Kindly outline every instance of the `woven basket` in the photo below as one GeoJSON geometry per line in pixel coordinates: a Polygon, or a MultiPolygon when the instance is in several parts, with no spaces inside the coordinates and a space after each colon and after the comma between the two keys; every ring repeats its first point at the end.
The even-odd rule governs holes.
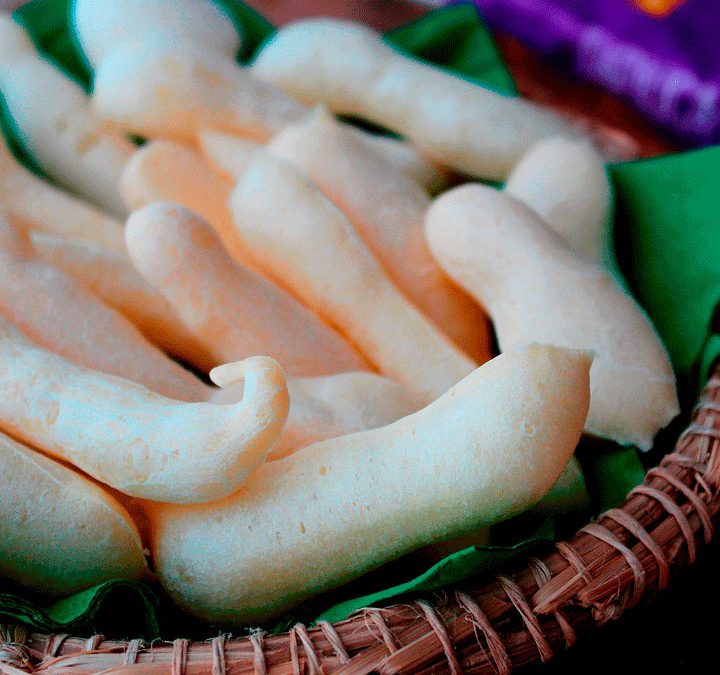
{"type": "MultiPolygon", "coordinates": [[[[521,666],[546,661],[575,643],[577,636],[613,619],[665,589],[676,574],[695,561],[700,548],[711,540],[720,509],[720,364],[696,406],[690,423],[677,442],[676,448],[629,494],[623,505],[581,529],[569,542],[556,542],[554,551],[542,558],[529,558],[491,581],[449,588],[427,600],[383,608],[364,608],[345,621],[308,628],[300,624],[282,635],[257,634],[235,639],[220,637],[199,643],[181,639],[168,643],[106,640],[99,634],[88,638],[32,633],[19,626],[0,626],[0,673],[8,675],[31,672],[80,674],[103,672],[141,674],[262,674],[294,675],[304,673],[469,673],[506,674],[521,666]]],[[[619,157],[656,154],[673,147],[611,97],[590,89],[584,96],[513,41],[505,39],[499,44],[524,96],[560,109],[570,117],[582,119],[606,150],[619,157]]],[[[0,0],[1,7],[17,6],[19,0],[0,0]]]]}
{"type": "Polygon", "coordinates": [[[0,672],[11,674],[25,672],[84,674],[103,672],[142,674],[220,674],[383,673],[459,673],[508,674],[516,667],[553,658],[556,653],[573,645],[578,634],[614,619],[668,586],[673,576],[696,560],[699,547],[710,542],[720,508],[720,369],[718,365],[696,406],[690,423],[677,442],[675,450],[648,472],[643,484],[633,489],[622,506],[606,512],[595,522],[580,529],[570,541],[555,543],[555,551],[542,558],[528,558],[523,565],[481,585],[466,584],[446,589],[441,598],[380,609],[365,608],[345,621],[308,628],[300,623],[285,634],[267,636],[261,633],[230,640],[220,637],[201,643],[180,639],[170,643],[148,645],[137,639],[130,642],[107,641],[99,634],[84,640],[63,635],[30,634],[17,626],[0,630],[0,672]]]}

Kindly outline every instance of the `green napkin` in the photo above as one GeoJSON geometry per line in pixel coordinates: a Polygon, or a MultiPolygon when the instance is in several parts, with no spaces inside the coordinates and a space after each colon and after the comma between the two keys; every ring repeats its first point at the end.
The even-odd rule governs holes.
{"type": "Polygon", "coordinates": [[[440,561],[423,573],[407,582],[358,597],[344,600],[323,611],[315,620],[334,622],[345,619],[354,612],[365,607],[387,604],[403,596],[423,594],[456,584],[472,576],[490,573],[499,569],[508,563],[531,552],[535,552],[541,547],[551,545],[555,538],[556,532],[553,518],[546,518],[532,534],[519,543],[507,546],[473,546],[457,552],[440,561]]]}
{"type": "Polygon", "coordinates": [[[648,312],[667,347],[678,376],[690,384],[689,396],[694,396],[700,367],[704,368],[703,379],[707,376],[707,369],[720,353],[717,335],[719,326],[711,324],[720,300],[720,147],[711,147],[686,153],[618,164],[611,168],[617,196],[616,246],[620,262],[636,296],[648,312]]]}
{"type": "Polygon", "coordinates": [[[473,4],[460,4],[432,12],[413,22],[390,31],[385,36],[386,41],[399,50],[416,58],[430,62],[474,83],[506,95],[517,95],[515,84],[496,47],[492,36],[473,4]]]}
{"type": "Polygon", "coordinates": [[[45,632],[62,632],[85,631],[122,635],[130,638],[141,637],[151,640],[160,634],[158,619],[159,598],[147,584],[124,580],[111,580],[52,603],[42,603],[25,598],[16,593],[0,592],[0,622],[23,623],[45,632]]]}
{"type": "Polygon", "coordinates": [[[22,6],[13,13],[14,19],[25,28],[39,51],[52,60],[65,74],[78,82],[87,92],[91,88],[91,74],[84,56],[79,48],[69,24],[70,0],[35,0],[22,6]]]}
{"type": "MultiPolygon", "coordinates": [[[[720,177],[720,149],[711,149],[611,167],[619,215],[615,230],[618,257],[635,293],[649,312],[669,348],[675,366],[683,376],[697,385],[697,374],[720,353],[720,336],[710,331],[712,315],[720,297],[720,267],[717,263],[720,229],[712,217],[720,213],[718,198],[709,186],[720,177]]],[[[417,21],[387,33],[386,40],[400,50],[433,63],[471,81],[512,96],[517,92],[487,29],[474,8],[469,4],[435,10],[417,21]]],[[[0,618],[25,622],[42,630],[102,631],[109,634],[108,626],[127,626],[116,633],[158,635],[158,602],[149,586],[118,580],[93,588],[48,607],[26,600],[18,594],[0,594],[0,618]],[[125,622],[108,624],[108,616],[116,616],[125,622]]],[[[368,603],[387,602],[410,593],[427,592],[469,576],[488,572],[564,533],[555,530],[556,522],[548,520],[538,530],[520,536],[521,542],[505,546],[473,547],[454,554],[409,581],[356,597],[346,598],[323,612],[322,617],[338,620],[368,603]]],[[[35,0],[16,12],[16,19],[28,29],[38,47],[65,71],[89,89],[90,71],[69,27],[69,0],[35,0]]],[[[606,444],[580,456],[596,513],[619,503],[630,488],[642,480],[645,471],[634,449],[606,444]]],[[[239,0],[216,0],[230,15],[245,37],[238,59],[246,63],[275,29],[262,16],[239,0]]],[[[13,141],[13,127],[3,120],[0,107],[0,126],[13,141]]],[[[312,618],[314,609],[309,607],[303,612],[312,618]]]]}
{"type": "Polygon", "coordinates": [[[257,50],[259,46],[275,32],[275,28],[265,17],[252,7],[236,0],[212,0],[230,16],[242,37],[242,43],[237,58],[239,62],[244,63],[248,62],[257,50]]]}

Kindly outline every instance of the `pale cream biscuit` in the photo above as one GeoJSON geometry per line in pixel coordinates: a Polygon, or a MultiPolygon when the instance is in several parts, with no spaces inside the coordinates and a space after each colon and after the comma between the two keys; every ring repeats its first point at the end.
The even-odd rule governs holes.
{"type": "Polygon", "coordinates": [[[215,51],[231,59],[235,58],[241,43],[241,37],[230,19],[221,9],[221,5],[210,0],[73,0],[71,7],[71,19],[72,27],[89,62],[95,67],[115,45],[129,41],[139,43],[147,40],[149,36],[161,34],[176,42],[188,42],[210,51],[215,51]]]}
{"type": "Polygon", "coordinates": [[[426,402],[439,396],[474,369],[476,365],[397,290],[347,219],[320,191],[300,169],[271,153],[258,151],[239,181],[230,199],[230,205],[238,232],[255,256],[272,270],[306,304],[341,331],[381,373],[398,381],[426,402]]]}
{"type": "Polygon", "coordinates": [[[557,137],[543,140],[532,146],[513,169],[505,184],[505,192],[524,203],[540,215],[550,228],[557,232],[574,252],[592,262],[601,265],[610,225],[611,190],[603,158],[589,141],[557,137]]]}
{"type": "Polygon", "coordinates": [[[425,156],[471,175],[493,179],[503,179],[526,150],[540,138],[556,135],[572,135],[570,129],[558,116],[529,102],[504,96],[452,75],[441,69],[405,56],[384,43],[378,34],[365,25],[329,18],[310,18],[284,25],[263,48],[252,65],[252,72],[258,77],[309,103],[323,103],[336,112],[356,115],[382,125],[410,139],[425,156]]]}
{"type": "Polygon", "coordinates": [[[200,153],[192,147],[171,140],[156,140],[148,143],[136,153],[126,166],[120,179],[120,190],[128,208],[133,211],[157,201],[176,203],[198,214],[212,226],[235,261],[267,279],[268,273],[248,249],[238,235],[227,204],[234,182],[214,172],[200,153]]]}
{"type": "Polygon", "coordinates": [[[93,106],[98,114],[131,132],[150,138],[168,138],[192,144],[202,129],[211,128],[238,134],[255,141],[263,141],[286,124],[303,116],[308,108],[275,87],[255,78],[248,69],[241,66],[231,59],[190,43],[174,41],[162,35],[154,35],[139,43],[127,42],[117,45],[99,62],[94,75],[93,106]]]}
{"type": "Polygon", "coordinates": [[[178,205],[158,202],[133,212],[128,220],[126,231],[127,246],[134,265],[147,281],[166,297],[187,326],[219,363],[239,360],[255,354],[265,354],[277,359],[290,376],[313,376],[368,369],[365,360],[338,332],[290,295],[266,280],[234,264],[209,225],[192,212],[178,205]]]}
{"type": "Polygon", "coordinates": [[[679,411],[674,375],[666,352],[646,315],[633,299],[619,287],[606,271],[579,257],[529,208],[511,197],[481,185],[466,185],[451,190],[437,199],[427,213],[426,226],[429,244],[439,262],[451,276],[486,307],[493,321],[502,351],[535,341],[591,350],[596,354],[591,373],[591,403],[586,428],[589,433],[646,449],[651,447],[655,434],[675,417],[679,411]]]}
{"type": "Polygon", "coordinates": [[[3,544],[0,554],[0,575],[43,595],[66,596],[112,579],[142,579],[150,577],[137,529],[126,512],[114,498],[94,483],[72,470],[15,441],[0,432],[0,485],[3,497],[0,501],[0,534],[3,544]]]}
{"type": "Polygon", "coordinates": [[[368,147],[363,138],[339,123],[327,112],[319,110],[298,123],[289,125],[270,140],[268,149],[300,167],[335,205],[350,219],[356,231],[398,289],[476,362],[483,363],[492,357],[490,329],[486,316],[476,302],[454,283],[436,263],[425,240],[423,219],[431,200],[426,191],[416,182],[368,147]]]}
{"type": "Polygon", "coordinates": [[[278,363],[267,357],[257,356],[232,365],[233,380],[224,379],[228,386],[244,380],[244,397],[234,404],[190,403],[167,398],[128,380],[85,368],[30,343],[13,325],[3,318],[0,323],[0,429],[52,455],[69,462],[92,477],[128,495],[156,501],[188,503],[218,500],[236,491],[255,467],[263,462],[270,448],[279,436],[287,416],[289,403],[285,375],[278,363]]]}
{"type": "Polygon", "coordinates": [[[19,163],[12,154],[0,133],[0,209],[33,230],[51,233],[62,236],[90,241],[112,251],[124,251],[124,236],[122,223],[82,200],[63,191],[32,173],[19,163]]]}
{"type": "MultiPolygon", "coordinates": [[[[43,170],[60,184],[77,193],[116,217],[124,217],[125,209],[117,188],[121,171],[135,149],[132,143],[110,125],[103,122],[91,109],[89,100],[79,85],[65,76],[49,62],[36,53],[23,50],[20,54],[0,60],[0,89],[10,116],[18,130],[22,142],[43,170]]],[[[16,24],[12,24],[20,34],[24,30],[16,24]]]]}
{"type": "Polygon", "coordinates": [[[418,547],[503,520],[533,505],[546,493],[564,469],[580,437],[588,407],[590,356],[584,352],[537,345],[504,354],[486,363],[428,407],[388,426],[311,445],[284,459],[262,465],[235,495],[214,504],[199,506],[158,506],[151,511],[151,549],[159,578],[176,603],[193,615],[227,624],[246,625],[270,619],[318,593],[348,581],[418,547]]]}

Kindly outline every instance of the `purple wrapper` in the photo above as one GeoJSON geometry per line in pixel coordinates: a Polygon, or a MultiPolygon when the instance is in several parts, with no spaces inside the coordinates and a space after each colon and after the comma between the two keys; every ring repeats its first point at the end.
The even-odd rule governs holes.
{"type": "Polygon", "coordinates": [[[530,46],[550,56],[564,59],[578,75],[598,83],[615,93],[627,98],[653,121],[694,144],[706,144],[720,140],[720,6],[718,0],[474,0],[490,26],[516,36],[530,46]]]}

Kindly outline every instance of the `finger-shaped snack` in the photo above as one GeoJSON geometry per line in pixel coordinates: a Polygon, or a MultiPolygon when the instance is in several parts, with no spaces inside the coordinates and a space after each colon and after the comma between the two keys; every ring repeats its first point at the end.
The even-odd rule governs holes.
{"type": "Polygon", "coordinates": [[[165,137],[192,144],[202,128],[214,128],[238,134],[253,140],[263,141],[286,124],[300,118],[308,109],[275,87],[259,80],[232,60],[191,44],[174,42],[161,35],[138,43],[130,42],[115,46],[98,64],[94,79],[93,106],[100,115],[115,122],[127,130],[150,138],[165,137]]]}
{"type": "Polygon", "coordinates": [[[33,54],[35,50],[26,32],[15,22],[10,14],[0,10],[0,63],[9,63],[26,55],[33,54]]]}
{"type": "Polygon", "coordinates": [[[36,254],[40,259],[64,272],[78,284],[131,321],[145,337],[162,350],[206,373],[218,363],[184,324],[169,302],[140,275],[132,264],[126,252],[110,251],[94,243],[38,232],[31,232],[31,241],[36,254]]]}
{"type": "Polygon", "coordinates": [[[269,142],[268,149],[300,167],[335,205],[350,219],[356,231],[400,291],[407,297],[461,348],[480,364],[491,358],[491,337],[487,318],[477,304],[445,274],[433,258],[426,241],[423,226],[424,214],[430,204],[430,198],[422,187],[375,153],[363,140],[322,109],[298,123],[289,125],[269,142]]]}
{"type": "Polygon", "coordinates": [[[74,465],[96,479],[134,497],[174,503],[191,503],[217,500],[235,492],[253,469],[264,461],[269,449],[281,432],[288,410],[288,397],[285,376],[277,361],[258,355],[233,366],[234,384],[244,377],[244,395],[236,404],[188,403],[166,398],[128,380],[81,367],[30,343],[5,319],[0,322],[0,429],[74,465]]]}
{"type": "MultiPolygon", "coordinates": [[[[295,300],[276,288],[267,289],[268,282],[253,279],[249,273],[234,266],[208,226],[193,214],[178,206],[156,203],[132,214],[127,225],[128,250],[137,266],[166,296],[209,351],[220,361],[234,361],[258,349],[278,358],[288,373],[333,372],[339,373],[322,377],[298,377],[289,379],[290,409],[288,419],[280,438],[273,447],[268,459],[280,458],[311,443],[349,433],[384,426],[418,409],[419,403],[401,384],[372,373],[337,371],[362,368],[364,364],[344,341],[339,346],[336,341],[341,338],[295,300]]],[[[237,395],[232,388],[208,394],[212,402],[229,402],[237,395]]]]}
{"type": "Polygon", "coordinates": [[[130,210],[138,209],[153,202],[162,201],[179,204],[198,214],[213,227],[234,260],[261,275],[268,275],[238,235],[227,203],[234,184],[213,171],[200,153],[190,147],[173,141],[157,140],[148,143],[136,153],[126,166],[121,178],[120,189],[126,204],[130,210]]]}
{"type": "MultiPolygon", "coordinates": [[[[349,372],[319,377],[287,378],[290,406],[287,421],[281,435],[268,454],[267,461],[281,459],[311,444],[352,433],[374,429],[391,423],[416,411],[423,405],[401,385],[383,376],[366,372],[349,372]]],[[[242,392],[236,386],[210,392],[208,400],[214,403],[223,404],[235,402],[242,392]]],[[[233,379],[232,369],[226,365],[225,370],[228,383],[233,379]]],[[[214,381],[222,386],[226,383],[216,376],[214,381]]]]}
{"type": "Polygon", "coordinates": [[[542,217],[548,226],[556,232],[574,252],[597,264],[601,264],[608,231],[611,202],[610,186],[603,158],[590,141],[557,137],[539,141],[521,158],[508,177],[504,188],[507,193],[526,204],[542,217]]]}
{"type": "MultiPolygon", "coordinates": [[[[62,185],[81,195],[115,216],[124,216],[125,209],[117,187],[123,166],[136,149],[130,141],[103,122],[91,109],[89,100],[79,85],[69,79],[35,52],[24,52],[15,58],[0,61],[0,89],[9,113],[19,132],[20,139],[44,171],[62,185]]],[[[22,32],[22,28],[16,25],[17,31],[22,32]]]]}
{"type": "Polygon", "coordinates": [[[39,594],[54,596],[71,594],[111,579],[141,579],[149,576],[138,531],[126,512],[114,498],[94,483],[72,470],[26,447],[0,432],[0,487],[3,497],[0,501],[0,534],[3,544],[0,550],[0,577],[26,586],[39,594]]]}
{"type": "Polygon", "coordinates": [[[345,334],[382,373],[396,380],[427,401],[436,398],[473,370],[476,365],[467,357],[402,295],[390,281],[347,219],[298,168],[270,153],[258,151],[238,183],[230,199],[230,205],[239,234],[258,259],[265,264],[310,307],[345,334]]]}
{"type": "Polygon", "coordinates": [[[449,177],[449,171],[441,166],[428,160],[420,154],[412,142],[388,136],[381,136],[368,133],[357,127],[349,125],[344,125],[356,138],[374,152],[379,154],[389,163],[422,186],[427,192],[434,193],[440,191],[447,184],[449,177]]]}
{"type": "Polygon", "coordinates": [[[0,133],[0,208],[14,218],[20,221],[30,229],[93,242],[111,250],[124,251],[124,236],[122,224],[89,204],[59,189],[30,172],[15,159],[0,133]]]}
{"type": "MultiPolygon", "coordinates": [[[[421,185],[425,190],[433,192],[439,190],[446,182],[446,175],[419,155],[411,143],[396,138],[373,135],[336,119],[334,123],[342,129],[342,134],[352,136],[357,144],[362,144],[372,155],[378,155],[396,170],[421,185]]],[[[237,136],[206,128],[199,133],[198,141],[205,156],[214,168],[229,178],[237,178],[244,170],[253,153],[260,145],[254,142],[237,136]]]]}
{"type": "Polygon", "coordinates": [[[495,179],[503,179],[523,153],[540,138],[571,133],[565,123],[553,113],[518,98],[506,97],[449,74],[442,70],[404,56],[383,42],[380,36],[368,27],[351,22],[325,18],[312,18],[287,24],[263,47],[252,66],[252,72],[258,77],[307,102],[324,103],[333,111],[360,116],[400,133],[412,141],[424,155],[472,175],[495,179]]]}
{"type": "Polygon", "coordinates": [[[453,189],[437,199],[426,215],[426,229],[432,251],[445,270],[484,305],[491,315],[502,351],[535,341],[591,350],[596,354],[591,373],[591,403],[586,428],[589,433],[646,449],[651,447],[655,434],[672,420],[679,411],[674,377],[667,355],[646,315],[632,298],[620,289],[605,271],[574,254],[544,223],[533,211],[513,198],[482,185],[467,185],[453,189]]]}
{"type": "Polygon", "coordinates": [[[106,305],[64,273],[36,256],[26,232],[0,217],[0,313],[8,318],[34,342],[86,367],[129,378],[167,396],[183,400],[203,400],[206,387],[187,370],[167,357],[146,339],[130,321],[106,305]]]}
{"type": "MultiPolygon", "coordinates": [[[[288,123],[299,119],[308,112],[308,108],[272,86],[255,78],[249,69],[243,68],[231,59],[212,53],[193,44],[176,42],[156,34],[140,43],[132,41],[117,45],[101,60],[94,77],[93,105],[100,115],[115,122],[125,129],[150,138],[171,138],[190,144],[195,143],[199,134],[206,129],[221,131],[262,143],[288,123]]],[[[436,188],[444,183],[444,175],[405,141],[377,137],[360,130],[355,131],[368,145],[427,187],[436,188]]]]}
{"type": "Polygon", "coordinates": [[[588,375],[591,358],[587,353],[537,345],[505,354],[486,363],[425,409],[380,429],[358,433],[309,446],[284,459],[262,465],[236,494],[216,504],[193,507],[158,506],[151,515],[151,549],[161,583],[179,605],[196,616],[238,624],[266,620],[311,596],[348,580],[421,546],[502,520],[536,503],[560,475],[573,452],[584,423],[589,398],[588,375]]]}
{"type": "MultiPolygon", "coordinates": [[[[573,456],[555,483],[539,502],[528,511],[532,513],[545,515],[573,513],[589,507],[589,500],[585,485],[585,481],[579,461],[573,456]]],[[[424,563],[431,565],[458,551],[474,546],[488,546],[492,543],[491,532],[488,528],[478,528],[438,543],[426,546],[412,553],[421,558],[424,563]]]]}
{"type": "Polygon", "coordinates": [[[226,179],[234,182],[243,174],[257,149],[262,149],[264,145],[247,139],[209,129],[205,129],[198,134],[198,142],[204,156],[213,169],[226,179]]]}
{"type": "MultiPolygon", "coordinates": [[[[89,288],[94,294],[108,296],[108,304],[125,313],[142,329],[155,336],[155,341],[205,372],[220,362],[238,359],[214,356],[221,350],[206,349],[205,342],[184,324],[164,296],[149,285],[122,255],[90,250],[86,245],[36,235],[32,238],[42,259],[57,266],[76,281],[76,286],[52,268],[36,261],[21,268],[10,258],[0,272],[0,282],[4,279],[3,272],[13,278],[4,288],[6,295],[0,302],[0,312],[11,316],[39,343],[85,366],[131,379],[171,398],[225,404],[235,403],[242,397],[242,387],[230,387],[224,390],[210,388],[152,346],[141,341],[137,331],[127,329],[128,323],[77,287],[89,288]],[[45,312],[37,314],[36,303],[42,303],[45,312]],[[69,316],[75,320],[62,323],[69,316]]],[[[290,387],[292,400],[288,420],[273,451],[284,455],[315,441],[386,424],[416,409],[415,400],[399,385],[380,376],[349,372],[346,376],[293,379],[290,387]]],[[[234,304],[223,304],[224,289],[219,297],[201,269],[194,275],[194,266],[185,276],[200,298],[211,305],[218,303],[212,313],[225,327],[223,312],[234,311],[234,304]]],[[[230,323],[230,330],[249,330],[258,333],[259,314],[244,324],[230,323]]],[[[348,369],[357,361],[360,368],[365,364],[345,342],[341,343],[353,355],[346,360],[348,369]]],[[[185,313],[193,321],[193,307],[202,312],[202,306],[185,304],[185,313]]],[[[313,358],[319,361],[325,353],[321,344],[313,358]]],[[[188,249],[189,259],[195,262],[198,251],[188,249]]],[[[328,370],[328,365],[324,359],[319,370],[328,370]]],[[[267,305],[278,307],[270,295],[267,305]]],[[[222,333],[209,331],[209,337],[222,333]]],[[[5,251],[9,249],[6,236],[5,251]]]]}
{"type": "Polygon", "coordinates": [[[94,66],[116,45],[128,41],[142,42],[152,35],[161,34],[179,42],[188,42],[204,49],[215,51],[233,60],[240,46],[240,36],[229,17],[224,14],[219,3],[208,0],[73,0],[71,14],[71,22],[76,36],[89,62],[94,66]]]}
{"type": "Polygon", "coordinates": [[[146,280],[164,295],[190,329],[219,363],[239,360],[260,352],[276,358],[290,375],[323,375],[367,368],[364,360],[343,337],[290,295],[270,282],[235,264],[207,223],[183,207],[162,202],[152,204],[131,214],[126,227],[126,242],[133,263],[146,280]]]}

